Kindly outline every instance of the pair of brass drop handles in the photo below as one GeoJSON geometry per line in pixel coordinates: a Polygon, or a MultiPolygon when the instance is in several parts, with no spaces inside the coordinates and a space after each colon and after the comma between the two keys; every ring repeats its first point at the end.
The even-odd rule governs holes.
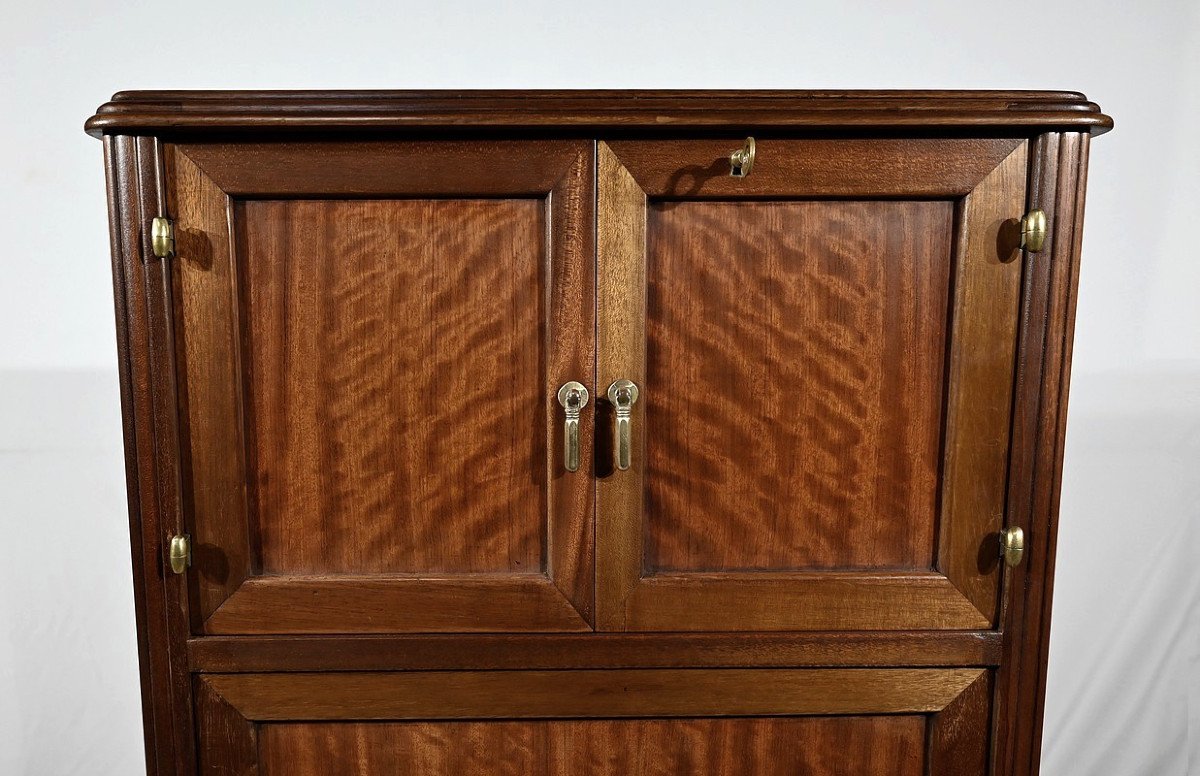
{"type": "MultiPolygon", "coordinates": [[[[630,469],[632,455],[631,422],[632,406],[638,400],[639,391],[636,384],[626,379],[620,379],[613,382],[607,390],[607,398],[614,408],[616,420],[614,446],[615,467],[620,470],[630,469]]],[[[557,394],[558,400],[565,413],[564,436],[564,468],[571,473],[579,469],[579,420],[581,411],[588,401],[590,394],[584,385],[575,381],[569,381],[561,386],[557,394]]]]}

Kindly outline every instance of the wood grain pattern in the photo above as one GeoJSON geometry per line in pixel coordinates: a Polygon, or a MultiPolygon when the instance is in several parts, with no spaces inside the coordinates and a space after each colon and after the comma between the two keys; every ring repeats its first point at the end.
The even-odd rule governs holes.
{"type": "Polygon", "coordinates": [[[925,720],[917,715],[816,718],[404,723],[267,724],[262,733],[261,776],[324,776],[346,772],[348,762],[359,776],[409,773],[424,776],[482,776],[512,774],[527,776],[672,776],[685,773],[694,776],[843,776],[847,774],[891,774],[898,776],[923,775],[925,720]]]}
{"type": "Polygon", "coordinates": [[[205,674],[200,679],[245,717],[255,721],[335,720],[585,718],[932,713],[941,711],[986,671],[982,669],[653,669],[597,671],[484,671],[480,672],[205,674]]]}
{"type": "MultiPolygon", "coordinates": [[[[166,575],[168,566],[166,558],[169,537],[189,530],[186,512],[188,498],[184,483],[182,444],[186,434],[181,428],[177,333],[171,263],[157,260],[143,260],[141,264],[143,307],[145,314],[145,351],[142,355],[146,360],[152,442],[151,451],[157,530],[146,543],[156,551],[155,574],[166,575]]],[[[196,589],[189,584],[164,586],[162,604],[165,610],[165,636],[170,653],[167,692],[170,698],[175,766],[188,763],[194,755],[195,743],[190,733],[193,715],[185,656],[183,650],[190,624],[196,621],[191,609],[196,589]]],[[[164,212],[168,196],[164,176],[164,156],[161,144],[155,138],[139,138],[138,158],[141,195],[140,223],[146,223],[152,213],[164,212]]],[[[140,228],[142,257],[151,256],[148,231],[140,228]]]]}
{"type": "Polygon", "coordinates": [[[1027,171],[1027,146],[1023,143],[962,201],[960,220],[965,225],[958,234],[947,401],[938,566],[991,623],[996,620],[1000,571],[998,535],[1003,521],[1011,424],[1021,278],[1020,252],[1016,221],[1025,210],[1024,199],[1027,171]]]}
{"type": "Polygon", "coordinates": [[[259,760],[259,727],[245,717],[213,690],[209,683],[196,679],[194,696],[196,707],[198,774],[205,776],[228,776],[258,774],[259,760]]]}
{"type": "Polygon", "coordinates": [[[167,205],[176,223],[176,257],[171,260],[176,296],[177,367],[181,409],[185,512],[195,518],[188,522],[192,538],[197,627],[252,573],[255,562],[247,482],[247,453],[243,418],[241,329],[237,290],[237,257],[228,226],[233,205],[229,197],[188,157],[175,146],[166,147],[167,205]],[[212,515],[221,519],[199,519],[212,515]]]}
{"type": "Polygon", "coordinates": [[[1070,371],[1071,347],[1078,282],[1090,138],[1076,133],[1042,135],[1034,145],[1030,206],[1045,208],[1049,219],[1048,243],[1041,254],[1027,254],[1018,376],[1020,388],[1014,412],[1014,434],[1007,522],[1024,528],[1026,535],[1026,562],[1007,573],[1006,586],[1010,589],[1002,619],[1004,634],[1004,663],[997,676],[997,700],[994,726],[996,767],[1000,773],[1034,776],[1039,772],[1046,663],[1048,652],[1059,495],[1070,371]]]}
{"type": "MultiPolygon", "coordinates": [[[[912,772],[940,776],[1033,776],[1038,770],[1060,475],[1089,137],[1112,123],[1080,94],[1065,92],[151,92],[118,94],[88,125],[104,138],[148,771],[159,775],[392,772],[396,752],[413,753],[416,770],[579,773],[912,772]],[[830,197],[848,201],[881,196],[880,211],[966,197],[956,207],[943,494],[934,570],[752,570],[720,557],[716,573],[688,553],[644,578],[653,510],[643,509],[648,448],[637,447],[631,472],[614,473],[601,444],[591,478],[563,476],[552,393],[566,379],[580,379],[599,397],[612,379],[630,376],[646,388],[647,241],[657,240],[655,220],[703,207],[790,212],[830,197]],[[437,210],[448,203],[538,209],[540,258],[538,419],[515,433],[545,454],[526,474],[540,484],[536,570],[516,573],[490,544],[479,570],[261,575],[263,552],[251,519],[260,509],[250,381],[256,375],[253,278],[271,268],[246,264],[249,240],[289,235],[288,224],[253,234],[247,210],[274,219],[312,206],[336,221],[396,201],[437,210]],[[1046,209],[1052,230],[1046,252],[1012,261],[1012,220],[1031,206],[1046,209]],[[1026,561],[1010,571],[995,565],[994,531],[1006,524],[1026,528],[1026,561]],[[160,214],[176,219],[179,256],[169,263],[151,257],[148,222],[160,214]],[[185,529],[198,541],[194,567],[182,578],[164,570],[165,542],[185,529]],[[746,133],[760,138],[758,168],[747,180],[728,178],[725,157],[746,133]],[[594,582],[602,629],[671,629],[668,633],[548,634],[590,628],[594,582]],[[590,513],[598,492],[600,557],[593,567],[590,513]],[[864,631],[756,632],[760,628],[866,628],[864,631]]],[[[332,246],[366,275],[376,260],[344,232],[332,246]]],[[[635,443],[643,440],[661,388],[651,388],[635,410],[635,443]]],[[[592,458],[592,406],[600,412],[599,440],[611,433],[604,407],[593,402],[583,417],[586,462],[592,458]]],[[[351,465],[349,500],[370,499],[373,480],[351,465]]],[[[712,556],[776,551],[763,544],[702,546],[712,556]]],[[[317,259],[312,279],[324,284],[344,267],[317,259]]],[[[332,353],[349,364],[381,339],[332,353]]],[[[321,321],[332,334],[354,315],[321,321]]]]}
{"type": "MultiPolygon", "coordinates": [[[[596,370],[598,404],[604,407],[602,397],[608,386],[618,379],[628,379],[641,386],[645,381],[645,289],[646,195],[606,142],[597,145],[597,212],[596,221],[597,311],[596,370]]],[[[611,459],[601,462],[598,447],[596,467],[596,590],[597,626],[598,630],[625,630],[625,603],[637,587],[641,573],[642,539],[640,517],[645,506],[641,474],[645,463],[645,402],[636,402],[632,408],[632,457],[630,471],[617,472],[611,459]]],[[[607,433],[597,422],[597,434],[607,433]]]]}
{"type": "Polygon", "coordinates": [[[645,577],[627,602],[626,629],[637,631],[701,631],[705,630],[760,631],[967,629],[987,628],[991,624],[951,581],[938,572],[813,571],[798,572],[666,573],[645,577]]]}
{"type": "Polygon", "coordinates": [[[189,664],[193,671],[213,672],[447,670],[662,668],[669,667],[740,667],[909,666],[913,667],[994,666],[999,663],[1001,633],[992,631],[913,632],[586,634],[484,635],[468,634],[397,636],[246,636],[194,638],[188,642],[189,664]]]}
{"type": "Polygon", "coordinates": [[[170,461],[178,449],[176,443],[173,405],[177,399],[170,380],[172,359],[164,329],[169,286],[167,272],[161,263],[142,259],[150,254],[144,222],[161,208],[157,142],[152,138],[119,137],[106,141],[106,171],[117,322],[118,358],[121,386],[135,605],[139,631],[147,770],[172,775],[193,759],[191,688],[182,649],[188,626],[188,595],[179,585],[165,585],[165,537],[182,530],[178,486],[178,467],[170,461]]]}
{"type": "Polygon", "coordinates": [[[588,622],[554,582],[541,574],[456,574],[440,576],[335,575],[319,576],[264,575],[247,580],[205,623],[205,634],[280,634],[444,632],[577,631],[590,630],[588,622]]]}
{"type": "MultiPolygon", "coordinates": [[[[289,623],[306,632],[556,629],[586,629],[593,602],[591,488],[586,476],[563,477],[552,415],[558,385],[572,378],[593,384],[594,276],[585,263],[592,252],[593,175],[590,144],[576,141],[472,143],[194,144],[170,147],[169,196],[179,238],[175,281],[179,291],[186,511],[197,543],[192,575],[200,603],[193,629],[212,633],[279,632],[289,623]],[[386,199],[328,198],[328,192],[361,194],[363,180],[379,182],[386,199]],[[253,607],[283,600],[296,604],[281,621],[253,607]],[[416,162],[402,174],[384,175],[404,162],[416,162]],[[222,187],[241,181],[238,198],[222,187]]],[[[582,417],[585,461],[591,456],[591,407],[582,417]]]]}
{"type": "MultiPolygon", "coordinates": [[[[599,155],[598,265],[599,383],[625,376],[648,388],[634,408],[634,465],[627,471],[602,473],[597,491],[600,627],[605,630],[980,628],[994,623],[999,578],[996,539],[1003,499],[1020,267],[1009,260],[1015,249],[1013,222],[1023,210],[1025,144],[1019,141],[949,218],[949,203],[934,204],[909,239],[894,223],[922,210],[920,201],[865,200],[853,231],[828,226],[856,203],[786,202],[807,192],[803,181],[753,185],[754,202],[700,203],[674,198],[652,203],[617,148],[644,162],[656,147],[684,173],[691,143],[646,141],[601,143],[599,155]],[[838,344],[838,331],[854,334],[825,368],[837,379],[820,385],[816,452],[828,454],[814,471],[837,483],[803,480],[812,459],[790,450],[776,463],[779,410],[792,383],[812,378],[808,362],[771,371],[761,365],[786,361],[768,351],[794,333],[785,324],[806,322],[777,267],[780,244],[797,255],[826,249],[839,238],[867,259],[877,253],[902,257],[856,275],[840,264],[811,304],[826,317],[817,333],[794,337],[793,350],[838,344]],[[861,518],[884,529],[883,535],[836,539],[846,522],[778,527],[790,499],[854,499],[846,474],[867,471],[886,476],[863,480],[898,501],[925,498],[916,531],[936,532],[936,557],[929,559],[930,538],[905,543],[890,514],[861,518]],[[822,206],[829,210],[797,226],[849,237],[793,235],[762,241],[755,233],[788,233],[765,220],[741,238],[730,236],[743,214],[799,213],[822,206]],[[823,546],[807,552],[810,568],[771,568],[795,552],[805,529],[823,546]],[[922,391],[940,386],[946,317],[950,317],[947,403],[922,391]],[[694,513],[714,514],[709,522],[677,514],[697,481],[709,483],[694,499],[694,513]],[[872,461],[855,456],[854,444],[874,438],[883,453],[872,461]],[[847,277],[864,291],[839,304],[832,291],[847,277]],[[719,464],[746,461],[748,488],[719,464]],[[656,288],[653,260],[668,266],[684,263],[656,288]],[[932,252],[942,271],[911,267],[914,258],[932,252]],[[942,407],[945,414],[941,459],[932,457],[942,407]],[[912,400],[931,402],[916,410],[904,406],[903,392],[914,380],[912,400]],[[706,454],[680,461],[675,449],[690,444],[706,454]],[[946,244],[955,249],[949,292],[945,280],[946,244]],[[848,435],[840,440],[824,428],[839,419],[848,435]],[[720,434],[725,417],[746,419],[727,434],[720,434]],[[900,445],[922,464],[904,469],[900,445]],[[867,278],[915,278],[870,287],[867,278]],[[727,398],[735,390],[749,396],[734,408],[727,398]],[[710,224],[691,212],[724,214],[710,224]],[[890,316],[886,290],[898,292],[890,316]],[[695,286],[672,286],[671,278],[685,278],[695,286]],[[897,411],[892,425],[871,425],[897,411]],[[881,563],[848,572],[846,564],[881,563]],[[688,264],[689,242],[699,246],[688,264]],[[714,260],[722,252],[743,259],[714,260]]],[[[872,141],[860,141],[859,154],[844,157],[842,175],[865,181],[873,168],[872,141]]],[[[670,166],[659,157],[653,169],[670,166]]]]}
{"type": "Polygon", "coordinates": [[[543,427],[548,421],[540,383],[545,218],[540,200],[253,200],[240,203],[236,213],[245,283],[249,405],[262,574],[540,572],[544,546],[545,483],[540,476],[546,455],[543,427]]]}
{"type": "Polygon", "coordinates": [[[596,192],[594,143],[569,143],[562,153],[570,160],[548,193],[550,222],[550,267],[544,326],[547,341],[542,392],[552,418],[541,427],[549,454],[543,461],[549,501],[547,562],[549,579],[576,610],[585,625],[593,623],[595,599],[595,484],[586,474],[594,463],[595,399],[582,409],[580,424],[580,471],[568,473],[561,464],[564,458],[561,408],[556,400],[560,385],[572,379],[591,387],[592,396],[600,395],[595,383],[595,346],[596,338],[595,211],[596,192]]]}
{"type": "Polygon", "coordinates": [[[780,570],[816,568],[932,569],[933,562],[953,210],[951,202],[657,202],[649,211],[647,262],[646,484],[645,571],[780,570]]]}
{"type": "Polygon", "coordinates": [[[194,131],[258,131],[276,135],[315,130],[369,133],[375,130],[558,127],[559,131],[633,128],[672,132],[685,128],[783,127],[829,129],[872,128],[878,130],[917,128],[924,133],[968,127],[982,136],[1063,128],[1101,133],[1112,127],[1112,121],[1081,93],[1060,91],[908,90],[713,90],[709,91],[643,90],[203,91],[120,91],[86,123],[86,130],[93,135],[116,132],[158,134],[194,131]]]}
{"type": "Polygon", "coordinates": [[[377,141],[366,140],[269,142],[182,142],[178,147],[213,180],[217,187],[235,197],[275,198],[314,197],[337,199],[351,197],[378,198],[403,197],[425,198],[452,195],[456,198],[501,197],[543,197],[579,168],[580,156],[590,150],[591,144],[575,140],[437,140],[377,141]]]}
{"type": "Polygon", "coordinates": [[[943,710],[931,718],[928,740],[928,773],[940,776],[982,776],[989,772],[990,750],[988,736],[983,732],[988,730],[992,699],[992,677],[990,672],[981,675],[943,710]]]}
{"type": "Polygon", "coordinates": [[[744,135],[719,139],[611,140],[608,145],[651,198],[690,199],[749,197],[872,198],[901,197],[929,199],[959,197],[969,192],[1022,142],[1011,138],[786,139],[764,138],[758,141],[753,175],[740,178],[730,176],[729,153],[741,147],[744,135]]]}

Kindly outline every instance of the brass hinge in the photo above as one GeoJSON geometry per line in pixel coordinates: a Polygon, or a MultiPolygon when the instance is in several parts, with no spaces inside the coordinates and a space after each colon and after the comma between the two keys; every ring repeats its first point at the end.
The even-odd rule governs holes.
{"type": "Polygon", "coordinates": [[[1047,217],[1045,212],[1039,208],[1030,211],[1020,219],[1021,236],[1020,247],[1034,254],[1043,250],[1047,234],[1047,217]]]}
{"type": "Polygon", "coordinates": [[[1011,567],[1015,567],[1021,563],[1025,550],[1025,540],[1024,531],[1019,527],[1011,527],[1001,531],[1001,554],[1006,564],[1011,567]]]}
{"type": "Polygon", "coordinates": [[[168,556],[171,570],[175,574],[183,574],[192,562],[191,536],[185,533],[171,537],[168,556]]]}
{"type": "Polygon", "coordinates": [[[155,257],[165,259],[173,257],[175,253],[175,235],[172,221],[164,217],[156,217],[152,219],[151,236],[152,250],[155,257]]]}

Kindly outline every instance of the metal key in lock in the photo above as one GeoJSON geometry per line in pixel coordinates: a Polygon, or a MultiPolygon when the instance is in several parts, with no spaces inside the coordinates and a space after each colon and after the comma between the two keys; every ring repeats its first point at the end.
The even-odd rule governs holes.
{"type": "Polygon", "coordinates": [[[589,395],[585,386],[578,382],[570,381],[561,386],[557,395],[559,403],[564,409],[565,414],[564,435],[564,468],[569,472],[574,472],[578,470],[580,461],[579,444],[579,422],[581,410],[587,404],[589,395]]]}

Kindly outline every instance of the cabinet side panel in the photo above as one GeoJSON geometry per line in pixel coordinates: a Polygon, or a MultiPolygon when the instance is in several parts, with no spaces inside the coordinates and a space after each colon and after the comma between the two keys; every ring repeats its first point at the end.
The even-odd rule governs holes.
{"type": "Polygon", "coordinates": [[[187,625],[186,603],[164,583],[163,539],[179,530],[173,483],[176,448],[162,440],[165,429],[173,425],[174,397],[168,387],[171,381],[169,343],[162,328],[169,299],[168,274],[160,260],[150,259],[148,219],[160,212],[157,145],[154,138],[117,136],[105,140],[116,309],[116,318],[130,518],[131,541],[148,772],[155,774],[190,774],[193,770],[190,699],[185,644],[187,625]]]}
{"type": "MultiPolygon", "coordinates": [[[[130,529],[130,538],[143,716],[145,755],[148,773],[156,768],[160,749],[156,725],[160,710],[156,708],[153,659],[149,635],[151,614],[147,609],[147,567],[141,535],[142,523],[140,503],[137,437],[134,420],[134,399],[133,368],[130,362],[131,329],[127,296],[127,265],[136,266],[138,251],[136,216],[138,209],[136,186],[136,151],[133,138],[126,136],[107,136],[103,139],[106,171],[110,241],[111,248],[117,349],[126,471],[126,482],[130,529]]],[[[162,744],[169,751],[169,740],[162,744]]]]}
{"type": "Polygon", "coordinates": [[[1006,585],[1015,593],[1004,597],[1008,605],[1003,615],[1005,638],[997,684],[995,772],[1007,776],[1036,776],[1039,768],[1045,677],[1049,641],[1050,613],[1070,360],[1079,267],[1089,137],[1083,133],[1044,134],[1034,145],[1028,207],[1045,209],[1050,223],[1045,250],[1025,256],[1025,277],[1008,510],[1008,524],[1023,527],[1026,537],[1025,563],[1008,571],[1006,585]]]}

